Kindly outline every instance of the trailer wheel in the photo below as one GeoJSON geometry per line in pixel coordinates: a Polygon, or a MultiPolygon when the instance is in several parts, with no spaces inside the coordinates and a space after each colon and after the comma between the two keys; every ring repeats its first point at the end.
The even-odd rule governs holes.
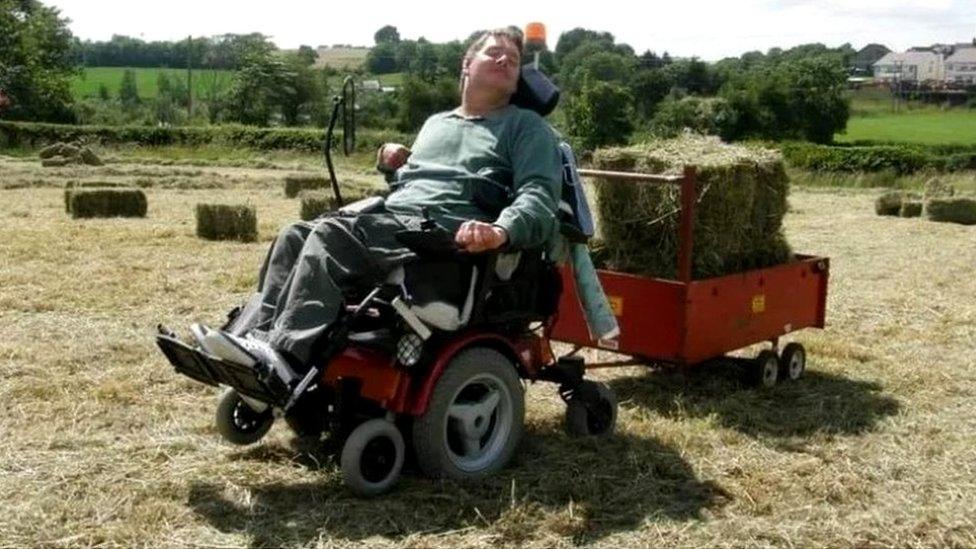
{"type": "Polygon", "coordinates": [[[605,437],[611,435],[615,429],[618,407],[616,397],[612,389],[604,383],[589,381],[583,381],[588,384],[596,391],[596,398],[590,401],[578,396],[567,401],[565,420],[566,433],[573,437],[583,437],[588,436],[605,437]]]}
{"type": "Polygon", "coordinates": [[[780,377],[793,381],[800,379],[805,374],[806,354],[804,347],[800,343],[793,342],[786,345],[782,352],[780,360],[780,377]]]}
{"type": "Polygon", "coordinates": [[[344,483],[356,494],[362,496],[374,496],[389,490],[399,478],[405,455],[405,443],[402,435],[394,423],[383,419],[377,418],[366,421],[355,428],[350,434],[343,446],[340,462],[344,483]]]}
{"type": "Polygon", "coordinates": [[[768,350],[764,350],[759,353],[750,366],[750,380],[752,384],[758,387],[770,388],[776,385],[778,379],[780,366],[778,357],[775,352],[768,350]]]}
{"type": "Polygon", "coordinates": [[[270,406],[260,412],[255,411],[251,406],[246,403],[238,392],[232,388],[228,388],[220,395],[216,413],[216,424],[218,431],[224,439],[233,444],[240,445],[248,445],[259,441],[270,429],[275,419],[270,406]]]}

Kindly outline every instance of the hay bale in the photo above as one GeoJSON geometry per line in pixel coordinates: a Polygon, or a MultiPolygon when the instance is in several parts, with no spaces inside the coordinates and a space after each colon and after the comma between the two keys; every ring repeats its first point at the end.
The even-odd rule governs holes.
{"type": "Polygon", "coordinates": [[[899,216],[905,218],[912,218],[921,216],[923,209],[923,201],[912,199],[906,199],[902,201],[899,212],[899,216]]]}
{"type": "Polygon", "coordinates": [[[954,198],[934,198],[928,201],[926,208],[926,213],[929,220],[940,222],[948,222],[957,223],[965,225],[972,225],[976,224],[976,199],[960,197],[954,198]]]}
{"type": "MultiPolygon", "coordinates": [[[[697,185],[698,197],[694,222],[693,274],[695,278],[712,277],[787,262],[793,255],[782,231],[782,221],[787,209],[788,180],[781,156],[773,150],[723,144],[718,138],[686,135],[673,140],[658,141],[626,148],[602,149],[593,154],[593,163],[598,169],[660,174],[680,174],[684,166],[693,164],[698,167],[697,185]]],[[[673,279],[677,273],[678,229],[680,217],[680,188],[676,185],[639,184],[627,181],[602,180],[596,185],[597,205],[606,266],[621,271],[673,279]]]]}
{"type": "Polygon", "coordinates": [[[73,218],[124,217],[145,217],[147,212],[147,198],[142,190],[131,188],[76,188],[66,189],[66,208],[73,218]]]}
{"type": "Polygon", "coordinates": [[[196,204],[195,212],[197,236],[210,240],[238,240],[246,242],[252,242],[257,240],[257,219],[255,207],[246,205],[209,204],[196,204]]]}
{"type": "Polygon", "coordinates": [[[71,196],[74,190],[81,188],[129,188],[130,186],[124,183],[118,182],[105,182],[101,181],[85,182],[70,181],[65,184],[64,191],[64,195],[65,209],[66,213],[71,213],[71,196]]]}
{"type": "Polygon", "coordinates": [[[297,174],[292,174],[285,177],[284,182],[284,193],[287,198],[295,198],[302,190],[312,190],[325,188],[329,182],[324,176],[297,174]]]}
{"type": "Polygon", "coordinates": [[[43,160],[57,156],[61,156],[61,149],[65,144],[61,142],[58,142],[47,146],[41,149],[38,154],[39,158],[43,160]]]}
{"type": "Polygon", "coordinates": [[[306,190],[300,192],[298,196],[300,203],[300,219],[307,221],[313,220],[321,215],[337,210],[336,203],[332,192],[321,190],[306,190]]]}
{"type": "Polygon", "coordinates": [[[889,216],[899,216],[904,196],[903,191],[891,191],[883,194],[876,199],[875,206],[876,215],[889,216]]]}
{"type": "Polygon", "coordinates": [[[923,199],[927,200],[934,198],[954,197],[955,190],[952,185],[938,178],[931,178],[924,183],[923,199]]]}

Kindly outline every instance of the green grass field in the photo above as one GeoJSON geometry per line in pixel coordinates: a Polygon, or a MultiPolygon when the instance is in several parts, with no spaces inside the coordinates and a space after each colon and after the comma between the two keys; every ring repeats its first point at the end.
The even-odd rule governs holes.
{"type": "MultiPolygon", "coordinates": [[[[75,99],[97,97],[100,85],[104,84],[112,97],[117,96],[124,72],[127,68],[121,67],[91,67],[82,69],[72,82],[72,92],[75,99]]],[[[179,79],[185,83],[187,75],[186,69],[154,68],[132,68],[135,73],[138,92],[140,97],[145,99],[154,98],[157,94],[157,79],[160,72],[164,72],[172,79],[179,79]]],[[[196,70],[193,73],[195,96],[204,96],[212,86],[225,87],[229,85],[233,71],[225,70],[211,70],[196,70]]]]}
{"type": "Polygon", "coordinates": [[[926,144],[976,144],[976,109],[955,108],[950,110],[925,109],[898,113],[879,114],[866,117],[853,117],[849,120],[846,133],[836,135],[835,140],[842,142],[865,140],[919,143],[926,144]]]}

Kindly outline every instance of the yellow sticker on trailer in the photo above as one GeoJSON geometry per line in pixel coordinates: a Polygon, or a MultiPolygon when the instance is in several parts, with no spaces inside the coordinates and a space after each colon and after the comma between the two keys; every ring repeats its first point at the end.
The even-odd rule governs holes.
{"type": "Polygon", "coordinates": [[[765,294],[757,294],[752,299],[752,310],[753,314],[757,314],[765,312],[765,294]]]}
{"type": "Polygon", "coordinates": [[[624,302],[623,297],[619,296],[608,296],[609,305],[614,315],[619,317],[623,315],[623,306],[624,302]]]}

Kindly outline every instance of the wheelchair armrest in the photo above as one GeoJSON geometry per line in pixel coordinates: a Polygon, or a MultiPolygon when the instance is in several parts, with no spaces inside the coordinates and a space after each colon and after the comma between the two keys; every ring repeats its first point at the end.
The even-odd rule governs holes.
{"type": "Polygon", "coordinates": [[[373,196],[356,201],[346,205],[339,209],[339,213],[352,214],[383,213],[385,210],[385,200],[383,197],[373,196]]]}

